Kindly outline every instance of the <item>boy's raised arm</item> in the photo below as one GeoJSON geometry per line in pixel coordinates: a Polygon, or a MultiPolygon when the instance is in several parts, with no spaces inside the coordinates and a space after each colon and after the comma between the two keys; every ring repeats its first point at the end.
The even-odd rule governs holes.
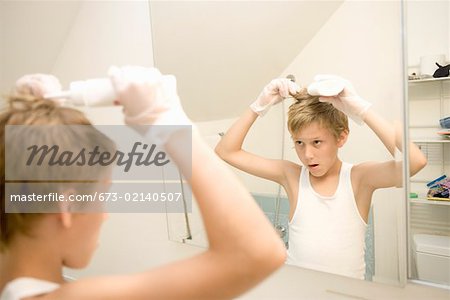
{"type": "Polygon", "coordinates": [[[224,160],[233,166],[243,171],[259,177],[281,183],[283,179],[283,162],[279,160],[269,159],[250,153],[242,149],[243,143],[251,127],[259,116],[264,116],[271,106],[280,102],[291,94],[297,93],[300,89],[298,85],[288,79],[281,78],[272,80],[263,90],[259,96],[241,116],[229,129],[215,148],[215,152],[224,160]]]}
{"type": "MultiPolygon", "coordinates": [[[[323,77],[319,76],[316,80],[316,84],[331,79],[336,80],[342,83],[343,89],[338,95],[332,96],[320,97],[320,101],[328,102],[340,110],[353,119],[356,123],[361,124],[365,122],[378,137],[392,156],[395,157],[395,153],[396,149],[402,151],[401,127],[397,123],[395,126],[371,109],[371,104],[359,96],[349,81],[336,76],[328,77],[323,77]]],[[[366,168],[370,174],[370,183],[374,188],[394,186],[399,186],[401,183],[401,162],[392,161],[377,163],[368,163],[366,168]]],[[[409,143],[409,152],[410,176],[414,175],[424,167],[427,162],[425,157],[418,147],[413,143],[409,143]]]]}

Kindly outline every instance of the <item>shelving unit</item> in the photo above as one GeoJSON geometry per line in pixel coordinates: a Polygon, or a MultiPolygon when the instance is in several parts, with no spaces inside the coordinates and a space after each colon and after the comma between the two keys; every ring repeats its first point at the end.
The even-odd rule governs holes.
{"type": "MultiPolygon", "coordinates": [[[[413,237],[417,234],[426,234],[434,236],[450,236],[450,201],[444,200],[431,200],[427,199],[428,188],[426,184],[444,174],[450,177],[450,139],[438,135],[437,132],[441,130],[439,119],[450,115],[450,77],[445,78],[414,80],[409,80],[409,132],[410,140],[414,142],[426,156],[428,161],[427,166],[410,179],[410,192],[418,193],[418,197],[409,199],[408,224],[409,239],[410,239],[408,252],[409,258],[409,269],[413,270],[414,259],[413,237]]],[[[412,272],[409,276],[417,278],[412,272]]]]}
{"type": "MultiPolygon", "coordinates": [[[[428,161],[428,166],[410,181],[415,184],[414,189],[420,184],[423,189],[414,192],[426,194],[426,183],[440,176],[449,172],[450,154],[450,139],[438,136],[437,131],[441,130],[439,122],[439,119],[450,115],[450,77],[442,78],[428,78],[408,81],[409,85],[410,121],[409,127],[411,140],[418,145],[427,157],[428,161]]],[[[430,201],[425,203],[433,203],[436,201],[430,201]]]]}
{"type": "Polygon", "coordinates": [[[427,166],[412,178],[410,180],[410,192],[414,192],[418,194],[418,198],[410,198],[410,227],[412,234],[417,233],[439,234],[446,235],[450,232],[450,224],[448,218],[450,211],[450,201],[427,200],[426,196],[428,191],[426,184],[444,174],[450,177],[450,139],[438,135],[437,132],[442,129],[439,123],[439,119],[450,115],[450,77],[444,78],[433,78],[408,81],[409,91],[409,130],[410,140],[414,142],[422,151],[426,155],[428,162],[427,166]]]}

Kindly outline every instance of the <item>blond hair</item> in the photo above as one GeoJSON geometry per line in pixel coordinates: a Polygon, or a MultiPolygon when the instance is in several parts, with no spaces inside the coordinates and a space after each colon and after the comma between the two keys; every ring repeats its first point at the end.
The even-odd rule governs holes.
{"type": "Polygon", "coordinates": [[[293,97],[297,100],[289,107],[288,116],[288,128],[291,134],[294,134],[306,126],[314,122],[318,122],[322,127],[329,129],[336,138],[339,138],[342,132],[349,132],[348,119],[345,114],[335,108],[332,104],[325,102],[319,102],[319,96],[310,96],[305,88],[298,93],[293,97]]]}
{"type": "MultiPolygon", "coordinates": [[[[0,113],[0,176],[1,180],[0,197],[0,252],[5,250],[12,239],[17,233],[28,234],[33,223],[41,217],[42,213],[6,212],[6,176],[5,172],[6,162],[5,154],[9,151],[13,151],[19,147],[23,146],[24,139],[31,143],[38,144],[54,145],[59,144],[72,149],[79,149],[84,142],[99,145],[101,149],[115,149],[113,142],[93,127],[89,120],[80,111],[66,107],[62,107],[51,101],[27,95],[16,95],[8,98],[8,105],[0,113]],[[8,145],[6,145],[6,125],[26,125],[24,130],[17,131],[12,139],[8,138],[8,145]],[[69,130],[64,126],[52,126],[50,131],[36,130],[41,125],[84,125],[80,131],[69,130]]],[[[50,182],[39,183],[39,192],[46,193],[54,192],[59,189],[69,186],[80,192],[83,188],[79,181],[63,181],[54,183],[50,182]]],[[[18,189],[24,193],[28,192],[31,185],[36,186],[36,181],[21,180],[18,185],[18,189]]],[[[24,157],[15,157],[13,162],[15,175],[21,176],[26,172],[16,161],[24,161],[24,157]]],[[[38,176],[44,172],[48,172],[50,168],[40,167],[38,176]]],[[[63,173],[71,172],[71,168],[64,168],[63,173]]],[[[88,170],[84,168],[82,172],[92,172],[92,168],[88,170]]],[[[58,204],[50,203],[48,205],[56,206],[58,204]]]]}

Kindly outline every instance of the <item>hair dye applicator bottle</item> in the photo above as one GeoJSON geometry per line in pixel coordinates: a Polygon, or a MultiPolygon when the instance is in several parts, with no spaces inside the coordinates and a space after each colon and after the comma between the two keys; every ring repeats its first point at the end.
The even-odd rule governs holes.
{"type": "Polygon", "coordinates": [[[78,106],[111,106],[117,98],[114,88],[109,78],[96,78],[80,81],[75,81],[71,82],[68,90],[43,95],[45,99],[64,99],[70,104],[78,106]]]}

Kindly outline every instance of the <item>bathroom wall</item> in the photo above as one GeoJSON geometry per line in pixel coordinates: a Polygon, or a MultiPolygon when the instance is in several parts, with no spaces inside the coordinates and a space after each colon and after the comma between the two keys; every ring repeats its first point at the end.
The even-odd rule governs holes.
{"type": "Polygon", "coordinates": [[[0,1],[0,94],[3,95],[8,93],[16,79],[22,75],[31,72],[49,72],[51,71],[63,45],[65,36],[70,29],[71,24],[78,12],[80,6],[79,2],[72,1],[52,2],[0,1]]]}
{"type": "Polygon", "coordinates": [[[412,67],[416,67],[420,65],[420,57],[425,55],[446,54],[447,61],[450,61],[450,5],[450,1],[406,1],[408,36],[407,42],[408,52],[408,66],[412,67]]]}

